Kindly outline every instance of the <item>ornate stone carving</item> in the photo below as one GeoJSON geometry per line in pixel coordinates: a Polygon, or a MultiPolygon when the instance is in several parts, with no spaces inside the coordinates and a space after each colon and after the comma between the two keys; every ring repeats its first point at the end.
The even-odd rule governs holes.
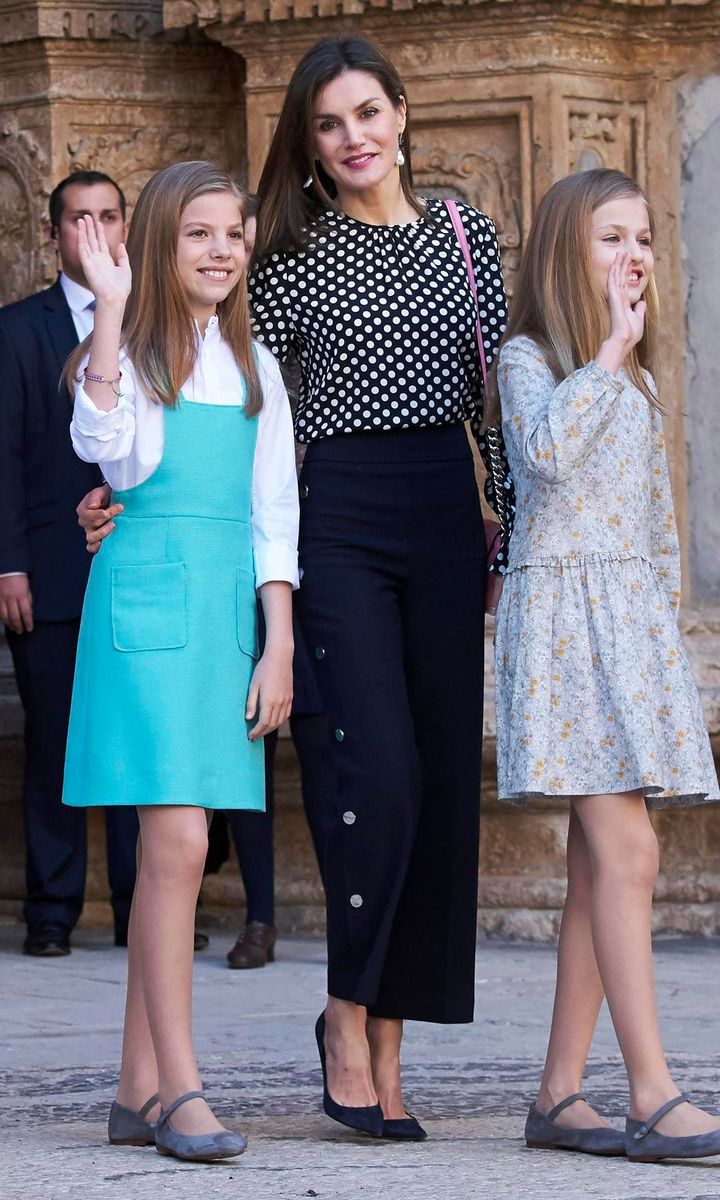
{"type": "Polygon", "coordinates": [[[31,201],[22,181],[11,167],[0,158],[0,306],[31,292],[33,252],[32,239],[32,210],[31,201]]]}
{"type": "Polygon", "coordinates": [[[502,255],[506,285],[511,295],[520,258],[524,233],[521,155],[516,120],[461,121],[438,130],[437,126],[426,127],[418,120],[413,135],[413,171],[418,188],[423,193],[461,198],[490,215],[495,223],[502,255]]]}
{"type": "Polygon", "coordinates": [[[570,100],[568,104],[568,168],[571,172],[599,167],[609,167],[631,174],[644,186],[645,180],[645,105],[597,101],[570,100]]]}
{"type": "MultiPolygon", "coordinates": [[[[165,28],[175,28],[192,24],[206,25],[220,22],[246,24],[268,22],[310,20],[320,18],[345,18],[379,10],[404,11],[433,6],[455,9],[459,0],[164,0],[163,17],[165,28]]],[[[652,18],[655,10],[672,10],[685,7],[707,7],[714,4],[716,0],[608,0],[589,0],[582,8],[602,7],[607,8],[642,7],[648,9],[648,16],[652,18]]],[[[526,0],[502,0],[503,8],[510,8],[516,4],[525,10],[533,6],[526,0]]],[[[469,4],[482,4],[486,0],[469,0],[469,4]]]]}
{"type": "Polygon", "coordinates": [[[221,0],[164,0],[163,9],[163,24],[166,29],[182,27],[199,24],[203,25],[219,20],[223,14],[221,0]]]}
{"type": "Polygon", "coordinates": [[[102,170],[117,180],[125,193],[130,207],[134,206],[141,189],[154,172],[171,163],[191,159],[209,159],[223,163],[226,157],[223,130],[210,135],[207,130],[170,132],[164,126],[147,126],[124,136],[105,133],[99,133],[83,137],[76,144],[67,146],[70,156],[70,170],[102,170]]]}
{"type": "Polygon", "coordinates": [[[35,134],[19,125],[15,116],[6,119],[0,128],[0,305],[23,297],[50,277],[54,255],[47,233],[43,231],[44,206],[48,193],[46,186],[47,158],[35,134]]]}
{"type": "Polygon", "coordinates": [[[162,0],[127,0],[123,3],[113,0],[96,0],[90,3],[41,4],[43,3],[26,3],[26,9],[35,9],[39,37],[103,40],[120,37],[125,38],[140,39],[154,36],[162,32],[162,0]]]}

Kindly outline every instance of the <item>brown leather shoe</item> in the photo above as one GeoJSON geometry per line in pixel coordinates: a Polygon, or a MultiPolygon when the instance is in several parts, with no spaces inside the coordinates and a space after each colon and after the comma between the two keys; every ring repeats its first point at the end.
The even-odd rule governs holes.
{"type": "Polygon", "coordinates": [[[276,927],[257,922],[251,922],[245,926],[244,930],[227,956],[228,965],[234,969],[246,969],[263,967],[268,963],[274,961],[274,949],[277,937],[276,927]]]}

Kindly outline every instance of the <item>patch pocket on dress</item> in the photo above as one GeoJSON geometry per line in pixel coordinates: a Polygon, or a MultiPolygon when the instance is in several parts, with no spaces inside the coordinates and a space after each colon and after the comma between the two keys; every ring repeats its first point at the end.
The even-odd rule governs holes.
{"type": "Polygon", "coordinates": [[[121,565],[112,567],[111,598],[111,617],[114,648],[121,651],[146,651],[181,648],[188,642],[188,593],[187,568],[184,562],[138,565],[121,565]]]}
{"type": "Polygon", "coordinates": [[[257,614],[257,604],[254,573],[242,567],[236,567],[236,608],[237,638],[239,647],[243,653],[255,659],[259,657],[257,614]]]}

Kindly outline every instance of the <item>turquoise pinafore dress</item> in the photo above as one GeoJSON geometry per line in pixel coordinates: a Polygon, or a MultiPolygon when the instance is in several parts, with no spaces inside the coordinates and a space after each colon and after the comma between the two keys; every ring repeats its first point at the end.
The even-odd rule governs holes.
{"type": "Polygon", "coordinates": [[[193,805],[211,808],[264,810],[264,754],[262,740],[250,743],[245,712],[250,681],[258,654],[255,582],[251,527],[252,478],[258,419],[246,417],[243,407],[188,402],[181,395],[177,407],[164,409],[164,448],[161,463],[144,483],[112,495],[125,508],[93,562],[82,615],[67,747],[63,802],[72,806],[125,805],[193,805]]]}

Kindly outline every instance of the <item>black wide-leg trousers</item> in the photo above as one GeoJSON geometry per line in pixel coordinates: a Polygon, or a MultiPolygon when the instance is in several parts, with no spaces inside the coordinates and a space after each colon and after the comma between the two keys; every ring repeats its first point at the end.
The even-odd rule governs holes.
{"type": "Polygon", "coordinates": [[[299,615],[329,720],[337,783],[334,811],[329,814],[324,869],[327,899],[329,994],[367,1006],[374,1015],[440,1022],[469,1022],[473,1016],[483,672],[483,621],[486,562],[484,534],[471,453],[463,425],[440,429],[335,436],[310,444],[301,475],[300,561],[303,574],[299,598],[299,615]]]}

